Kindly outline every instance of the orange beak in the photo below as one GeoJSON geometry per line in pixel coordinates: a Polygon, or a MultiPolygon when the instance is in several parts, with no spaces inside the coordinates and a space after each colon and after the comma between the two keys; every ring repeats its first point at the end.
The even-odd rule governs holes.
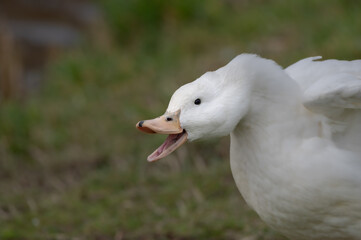
{"type": "Polygon", "coordinates": [[[185,130],[181,127],[179,118],[180,114],[180,110],[176,111],[178,112],[172,113],[167,113],[155,119],[139,121],[135,126],[141,131],[148,133],[152,133],[167,134],[169,135],[163,144],[150,155],[148,156],[147,160],[151,162],[158,160],[167,156],[187,141],[187,134],[185,130]]]}

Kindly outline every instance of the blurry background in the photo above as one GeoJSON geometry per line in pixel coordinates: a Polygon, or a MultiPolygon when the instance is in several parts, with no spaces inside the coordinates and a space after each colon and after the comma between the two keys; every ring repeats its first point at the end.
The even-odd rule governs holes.
{"type": "Polygon", "coordinates": [[[146,162],[146,156],[162,143],[165,137],[142,134],[134,128],[138,120],[155,117],[163,113],[173,92],[184,83],[194,80],[205,72],[219,68],[241,53],[249,52],[273,59],[285,67],[302,58],[321,55],[325,58],[353,59],[361,57],[361,4],[356,0],[341,1],[223,0],[151,0],[0,0],[0,239],[147,239],[190,239],[284,239],[265,225],[245,204],[234,184],[229,167],[228,152],[228,138],[187,144],[166,159],[150,164],[146,162]]]}

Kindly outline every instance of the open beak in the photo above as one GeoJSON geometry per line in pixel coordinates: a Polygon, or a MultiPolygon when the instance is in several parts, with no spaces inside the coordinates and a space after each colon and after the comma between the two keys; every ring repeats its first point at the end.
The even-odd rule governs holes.
{"type": "Polygon", "coordinates": [[[179,117],[180,115],[180,110],[176,111],[178,112],[172,113],[167,113],[155,119],[139,121],[135,126],[141,131],[147,133],[151,133],[168,134],[168,136],[163,144],[150,155],[148,156],[147,160],[151,162],[158,160],[167,156],[187,141],[187,133],[180,125],[179,117]]]}

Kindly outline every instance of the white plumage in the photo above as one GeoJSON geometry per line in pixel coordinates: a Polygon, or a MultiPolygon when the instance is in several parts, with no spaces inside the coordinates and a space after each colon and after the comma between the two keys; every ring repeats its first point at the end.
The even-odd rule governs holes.
{"type": "Polygon", "coordinates": [[[328,60],[319,62],[319,57],[301,60],[284,70],[272,61],[248,54],[243,54],[238,56],[225,66],[213,72],[208,72],[193,82],[185,85],[176,91],[169,104],[166,114],[180,110],[180,125],[187,132],[189,140],[231,134],[231,168],[237,186],[245,200],[259,215],[265,222],[291,239],[361,239],[361,60],[347,61],[328,60]],[[197,97],[203,101],[199,106],[192,104],[197,97]]]}
{"type": "MultiPolygon", "coordinates": [[[[246,117],[231,134],[231,161],[232,169],[237,185],[248,204],[252,206],[264,221],[291,239],[361,239],[361,96],[361,60],[349,62],[332,60],[316,62],[309,58],[301,61],[284,70],[291,78],[284,76],[284,81],[296,82],[300,95],[281,97],[280,101],[270,99],[265,90],[261,93],[265,99],[255,98],[251,107],[262,105],[252,116],[246,117]]],[[[269,76],[267,81],[272,81],[272,71],[269,76]]],[[[261,64],[264,60],[256,59],[261,64]]],[[[274,71],[283,71],[275,68],[274,71]]]]}

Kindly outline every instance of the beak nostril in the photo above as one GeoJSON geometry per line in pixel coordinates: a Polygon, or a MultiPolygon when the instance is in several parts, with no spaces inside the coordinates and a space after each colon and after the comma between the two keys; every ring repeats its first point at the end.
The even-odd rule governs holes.
{"type": "Polygon", "coordinates": [[[167,121],[171,121],[174,120],[170,117],[167,117],[166,120],[167,121]]]}

